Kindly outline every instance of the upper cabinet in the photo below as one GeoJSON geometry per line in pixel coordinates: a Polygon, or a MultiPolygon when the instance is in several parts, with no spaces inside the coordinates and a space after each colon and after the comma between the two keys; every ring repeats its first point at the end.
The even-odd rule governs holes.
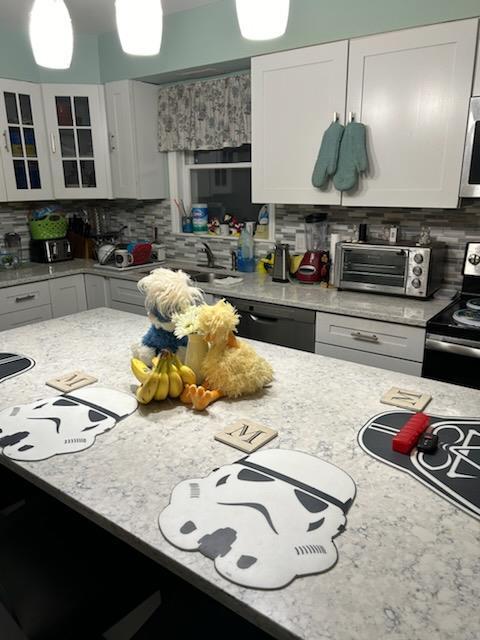
{"type": "Polygon", "coordinates": [[[342,201],[344,205],[423,207],[457,207],[477,35],[477,19],[406,30],[353,40],[350,45],[347,109],[359,121],[367,125],[370,171],[360,182],[359,190],[352,194],[345,194],[342,201]]]}
{"type": "Polygon", "coordinates": [[[51,177],[46,137],[44,115],[40,87],[33,83],[8,80],[0,80],[0,128],[2,132],[1,157],[5,186],[3,192],[0,184],[0,196],[1,200],[20,201],[47,199],[53,196],[51,177]]]}
{"type": "Polygon", "coordinates": [[[158,86],[142,82],[126,80],[108,83],[106,87],[106,98],[112,180],[113,197],[145,199],[160,199],[168,196],[167,165],[166,154],[159,152],[157,138],[158,104],[158,86]]]}
{"type": "Polygon", "coordinates": [[[475,72],[473,88],[472,95],[475,96],[480,96],[480,35],[479,40],[477,46],[477,55],[475,67],[475,72]]]}
{"type": "Polygon", "coordinates": [[[104,87],[97,85],[47,85],[42,86],[53,179],[54,193],[57,198],[111,198],[111,184],[105,106],[104,87]]]}
{"type": "Polygon", "coordinates": [[[340,204],[341,194],[331,186],[324,191],[312,187],[311,178],[324,131],[332,121],[335,112],[343,123],[345,111],[348,41],[332,43],[268,55],[252,59],[252,199],[258,203],[311,204],[340,204]]]}

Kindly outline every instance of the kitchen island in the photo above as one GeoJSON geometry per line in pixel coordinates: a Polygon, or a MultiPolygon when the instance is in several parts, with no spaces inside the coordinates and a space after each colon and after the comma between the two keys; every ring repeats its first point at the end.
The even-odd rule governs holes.
{"type": "MultiPolygon", "coordinates": [[[[312,640],[365,640],[391,638],[398,640],[478,640],[478,603],[480,595],[479,523],[410,477],[367,456],[357,443],[357,433],[370,417],[390,409],[378,400],[391,386],[418,389],[433,396],[428,412],[448,416],[480,416],[480,392],[256,342],[254,347],[274,365],[275,382],[260,395],[236,401],[220,400],[200,414],[172,400],[142,408],[99,438],[91,449],[38,462],[17,463],[0,456],[0,462],[23,476],[276,637],[312,640]],[[328,573],[297,579],[283,590],[261,591],[242,588],[223,579],[215,570],[212,561],[197,553],[180,551],[169,544],[159,531],[157,520],[175,485],[185,479],[207,475],[212,469],[239,459],[243,454],[214,440],[213,434],[236,420],[249,418],[278,430],[280,436],[265,446],[307,451],[344,469],[357,483],[357,496],[347,516],[347,530],[336,539],[340,560],[328,573]]],[[[0,333],[0,350],[25,354],[37,361],[34,369],[0,384],[0,408],[57,395],[44,381],[60,374],[79,369],[98,377],[98,385],[130,393],[135,382],[129,368],[130,345],[138,340],[149,325],[146,318],[109,309],[98,309],[0,333]]]]}

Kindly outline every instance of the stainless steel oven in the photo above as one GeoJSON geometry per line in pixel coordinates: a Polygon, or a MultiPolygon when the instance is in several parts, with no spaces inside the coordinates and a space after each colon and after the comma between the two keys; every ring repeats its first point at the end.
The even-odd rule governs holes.
{"type": "Polygon", "coordinates": [[[465,148],[460,195],[462,197],[480,197],[480,95],[471,99],[465,148]]]}
{"type": "Polygon", "coordinates": [[[445,249],[445,245],[440,243],[421,247],[405,244],[390,245],[386,244],[357,244],[341,242],[336,245],[335,262],[335,284],[338,288],[368,292],[392,294],[418,298],[429,298],[440,286],[442,278],[445,249]]]}

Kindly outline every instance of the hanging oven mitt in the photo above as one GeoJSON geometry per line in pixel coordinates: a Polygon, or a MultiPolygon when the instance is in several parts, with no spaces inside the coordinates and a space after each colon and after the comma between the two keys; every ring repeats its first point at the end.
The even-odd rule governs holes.
{"type": "Polygon", "coordinates": [[[363,124],[356,122],[350,122],[347,126],[341,142],[337,169],[333,179],[334,186],[340,191],[347,191],[356,187],[358,182],[359,175],[367,170],[368,166],[368,160],[366,146],[366,129],[363,124]]]}
{"type": "Polygon", "coordinates": [[[324,133],[319,152],[312,176],[312,185],[318,188],[323,188],[327,185],[329,178],[335,174],[337,167],[340,145],[345,127],[337,121],[334,121],[324,133]]]}

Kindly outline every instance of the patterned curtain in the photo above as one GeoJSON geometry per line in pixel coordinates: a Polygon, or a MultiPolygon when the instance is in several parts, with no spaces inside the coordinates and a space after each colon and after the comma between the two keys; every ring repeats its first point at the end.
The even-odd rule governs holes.
{"type": "Polygon", "coordinates": [[[159,91],[158,111],[159,115],[158,128],[159,151],[209,150],[230,147],[237,147],[251,142],[251,101],[250,74],[238,75],[163,87],[159,91]]]}

